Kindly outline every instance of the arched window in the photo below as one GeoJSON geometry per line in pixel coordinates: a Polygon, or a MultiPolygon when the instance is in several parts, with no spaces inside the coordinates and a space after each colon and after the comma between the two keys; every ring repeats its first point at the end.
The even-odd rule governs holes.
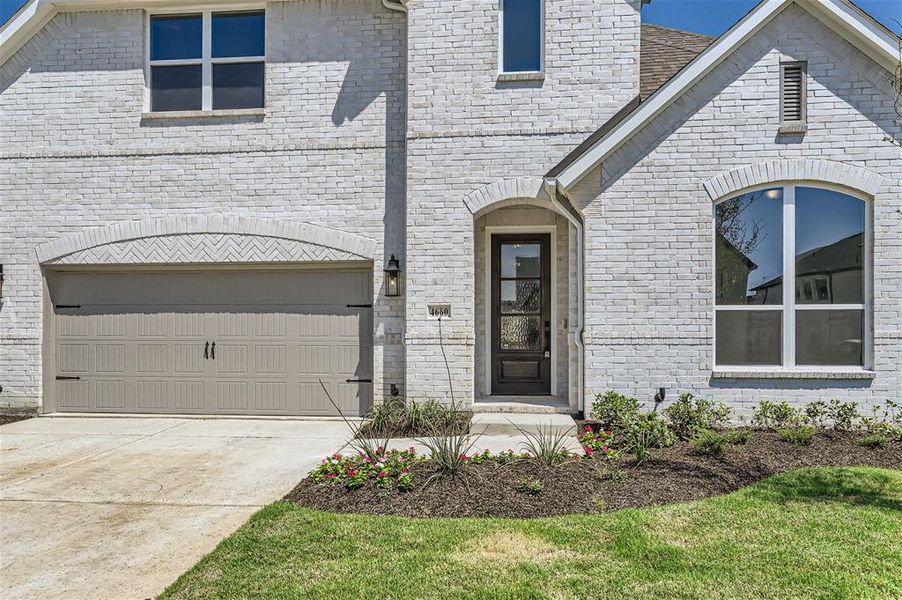
{"type": "Polygon", "coordinates": [[[866,366],[868,315],[868,210],[864,200],[834,190],[804,185],[779,185],[749,192],[720,202],[715,207],[715,364],[720,367],[797,367],[866,366]]]}

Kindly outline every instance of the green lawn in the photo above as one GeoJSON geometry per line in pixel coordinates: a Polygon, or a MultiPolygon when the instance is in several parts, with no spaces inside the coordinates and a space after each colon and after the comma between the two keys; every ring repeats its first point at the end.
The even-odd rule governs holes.
{"type": "Polygon", "coordinates": [[[730,495],[694,503],[597,515],[528,520],[476,519],[414,519],[333,515],[278,502],[264,509],[164,592],[162,598],[547,598],[902,598],[902,471],[859,468],[802,470],[776,477],[730,495]]]}

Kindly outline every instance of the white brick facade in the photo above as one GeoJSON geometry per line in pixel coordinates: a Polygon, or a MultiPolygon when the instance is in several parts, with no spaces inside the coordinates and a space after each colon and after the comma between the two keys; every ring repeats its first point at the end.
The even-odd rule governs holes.
{"type": "MultiPolygon", "coordinates": [[[[485,227],[535,225],[555,228],[557,396],[577,408],[577,231],[552,206],[542,175],[639,93],[640,0],[546,0],[545,68],[542,78],[513,81],[498,77],[498,0],[409,0],[407,14],[386,10],[379,0],[292,0],[267,3],[266,111],[163,119],[145,112],[145,13],[139,9],[60,13],[0,68],[0,258],[7,276],[0,316],[0,410],[41,405],[43,263],[166,262],[237,262],[372,261],[374,273],[375,383],[378,396],[396,382],[414,399],[456,399],[465,403],[485,395],[485,227]],[[402,298],[384,297],[382,270],[390,254],[400,257],[405,280],[402,298]],[[216,236],[217,250],[198,257],[193,236],[216,236]],[[452,317],[438,321],[427,316],[427,304],[451,304],[452,317]]],[[[901,138],[884,69],[803,10],[792,5],[582,180],[570,195],[585,227],[585,399],[611,388],[649,400],[657,386],[715,397],[743,409],[763,399],[849,398],[865,402],[897,394],[902,378],[902,152],[883,137],[901,138]],[[843,185],[873,196],[873,339],[876,374],[867,378],[712,377],[712,202],[746,187],[775,180],[812,180],[843,185]],[[803,137],[778,136],[779,61],[808,60],[808,131],[803,137]]]]}
{"type": "Polygon", "coordinates": [[[902,139],[885,71],[801,8],[791,6],[611,157],[578,185],[574,198],[585,217],[587,252],[586,394],[613,388],[649,401],[660,384],[672,393],[687,391],[729,402],[746,415],[754,404],[765,399],[795,402],[839,398],[867,403],[897,396],[902,382],[902,157],[900,148],[882,139],[886,136],[902,139]],[[755,377],[713,377],[713,202],[752,185],[776,181],[805,181],[846,186],[873,197],[873,343],[875,376],[801,374],[790,378],[760,373],[755,377]],[[779,61],[808,60],[808,132],[803,136],[778,136],[779,61]]]}

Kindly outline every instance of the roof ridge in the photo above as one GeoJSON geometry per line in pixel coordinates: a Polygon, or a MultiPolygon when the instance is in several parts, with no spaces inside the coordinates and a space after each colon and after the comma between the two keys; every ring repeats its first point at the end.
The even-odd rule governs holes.
{"type": "Polygon", "coordinates": [[[712,41],[718,37],[674,28],[651,23],[642,22],[641,27],[647,27],[669,31],[681,34],[694,36],[706,39],[712,41]]]}

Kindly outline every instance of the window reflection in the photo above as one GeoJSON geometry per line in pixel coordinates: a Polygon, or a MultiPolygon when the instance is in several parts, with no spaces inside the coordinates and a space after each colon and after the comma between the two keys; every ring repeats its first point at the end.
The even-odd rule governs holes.
{"type": "Polygon", "coordinates": [[[796,252],[795,256],[796,274],[796,302],[800,304],[857,304],[864,302],[864,247],[865,203],[855,198],[841,193],[823,189],[800,187],[796,191],[796,252]]]}
{"type": "Polygon", "coordinates": [[[779,187],[750,193],[722,202],[716,206],[715,215],[716,241],[715,254],[716,276],[716,304],[721,305],[782,304],[782,252],[783,236],[782,210],[783,192],[779,187]]]}

